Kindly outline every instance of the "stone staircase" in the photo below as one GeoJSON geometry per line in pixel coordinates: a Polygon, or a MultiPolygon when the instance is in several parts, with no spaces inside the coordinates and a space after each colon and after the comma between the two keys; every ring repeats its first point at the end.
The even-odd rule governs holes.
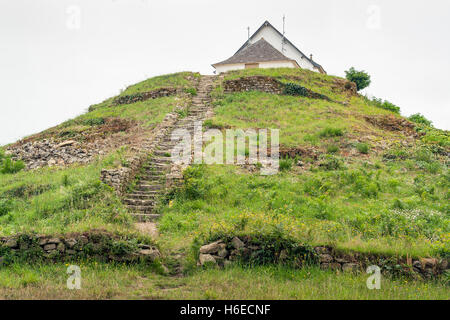
{"type": "Polygon", "coordinates": [[[163,134],[160,136],[156,145],[156,150],[142,168],[139,180],[133,190],[126,194],[123,200],[127,207],[129,212],[139,221],[144,222],[154,221],[158,219],[160,215],[155,212],[155,208],[158,204],[158,200],[165,193],[166,177],[171,171],[172,164],[170,154],[177,141],[173,142],[171,139],[172,132],[177,129],[184,129],[188,131],[193,135],[195,122],[204,120],[212,115],[212,111],[210,93],[212,89],[215,76],[202,76],[199,82],[197,93],[192,99],[192,104],[188,108],[188,112],[186,117],[180,119],[163,134]]]}

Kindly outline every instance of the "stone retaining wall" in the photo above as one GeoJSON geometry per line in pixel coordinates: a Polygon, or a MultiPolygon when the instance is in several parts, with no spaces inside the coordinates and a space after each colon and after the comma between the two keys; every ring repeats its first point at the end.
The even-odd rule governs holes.
{"type": "MultiPolygon", "coordinates": [[[[293,254],[293,250],[286,248],[282,248],[276,252],[270,263],[290,263],[297,267],[301,267],[306,264],[319,264],[321,269],[326,269],[337,270],[345,272],[354,272],[365,271],[368,266],[373,265],[379,266],[384,273],[392,273],[416,276],[420,275],[421,277],[429,279],[440,275],[450,268],[450,264],[449,259],[426,258],[422,259],[406,259],[394,257],[386,257],[381,255],[361,253],[357,252],[347,253],[340,251],[328,246],[305,247],[297,246],[296,249],[297,253],[293,254]]],[[[217,265],[222,267],[239,260],[245,262],[255,262],[265,249],[260,244],[256,244],[243,238],[234,237],[229,241],[221,240],[205,245],[200,248],[198,266],[209,264],[217,265]]]]}
{"type": "Polygon", "coordinates": [[[273,94],[283,94],[284,87],[282,83],[271,77],[259,76],[253,76],[251,77],[244,77],[234,80],[228,80],[223,82],[224,92],[229,93],[247,91],[260,91],[273,94]]]}
{"type": "MultiPolygon", "coordinates": [[[[283,83],[272,77],[262,76],[253,76],[249,77],[242,77],[238,79],[232,80],[227,80],[223,82],[224,93],[243,92],[254,91],[258,91],[273,94],[278,94],[299,95],[301,94],[292,94],[286,91],[286,87],[293,84],[287,84],[283,83]]],[[[300,95],[308,98],[319,99],[330,101],[333,101],[326,96],[318,93],[317,93],[309,89],[300,86],[296,86],[302,89],[302,94],[300,95]]]]}
{"type": "Polygon", "coordinates": [[[37,234],[25,235],[26,234],[0,238],[0,266],[12,262],[16,259],[24,258],[28,263],[35,260],[54,261],[59,261],[74,260],[82,258],[91,258],[102,262],[113,261],[122,262],[155,261],[161,257],[160,251],[154,245],[130,239],[126,237],[109,233],[105,231],[97,230],[83,233],[54,236],[35,235],[37,234]]]}

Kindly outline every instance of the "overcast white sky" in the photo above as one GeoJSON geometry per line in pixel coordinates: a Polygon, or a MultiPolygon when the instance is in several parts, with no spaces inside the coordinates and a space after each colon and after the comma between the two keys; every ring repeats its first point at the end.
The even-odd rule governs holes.
{"type": "Polygon", "coordinates": [[[211,64],[229,58],[247,39],[247,25],[253,33],[267,19],[281,31],[283,14],[287,14],[286,36],[306,54],[313,53],[316,61],[322,65],[329,74],[341,76],[351,66],[366,70],[372,77],[372,84],[367,91],[371,94],[391,101],[401,107],[403,115],[421,112],[439,128],[450,129],[450,42],[447,37],[450,30],[450,0],[411,1],[403,0],[292,0],[224,1],[202,0],[193,1],[171,0],[157,1],[140,0],[0,0],[0,146],[55,125],[84,112],[88,107],[118,93],[126,86],[156,75],[188,70],[209,74],[213,71],[211,64]]]}

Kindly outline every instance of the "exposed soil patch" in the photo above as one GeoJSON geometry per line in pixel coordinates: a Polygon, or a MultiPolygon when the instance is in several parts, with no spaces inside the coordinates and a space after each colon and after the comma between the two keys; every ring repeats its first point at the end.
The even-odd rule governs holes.
{"type": "Polygon", "coordinates": [[[405,119],[397,117],[393,115],[373,115],[371,116],[364,116],[364,119],[371,124],[379,127],[385,130],[401,132],[408,136],[412,136],[417,137],[418,135],[415,129],[415,125],[411,122],[405,119]]]}
{"type": "Polygon", "coordinates": [[[143,222],[141,223],[136,223],[135,226],[137,230],[144,234],[149,235],[154,239],[158,237],[159,235],[159,233],[157,229],[156,223],[150,222],[143,222]]]}
{"type": "Polygon", "coordinates": [[[321,152],[318,148],[308,147],[293,147],[289,148],[284,146],[280,146],[280,158],[296,158],[294,157],[308,158],[312,159],[317,160],[321,152]]]}

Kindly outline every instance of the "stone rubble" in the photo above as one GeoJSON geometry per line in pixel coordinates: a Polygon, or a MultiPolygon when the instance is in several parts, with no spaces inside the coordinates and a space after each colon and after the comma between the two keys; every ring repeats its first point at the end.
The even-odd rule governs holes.
{"type": "Polygon", "coordinates": [[[66,141],[61,143],[57,143],[50,139],[44,139],[44,140],[26,143],[7,150],[7,153],[11,155],[14,160],[21,160],[25,162],[26,166],[29,170],[47,166],[64,165],[76,163],[86,163],[92,160],[95,152],[81,148],[78,142],[71,140],[66,141]]]}

